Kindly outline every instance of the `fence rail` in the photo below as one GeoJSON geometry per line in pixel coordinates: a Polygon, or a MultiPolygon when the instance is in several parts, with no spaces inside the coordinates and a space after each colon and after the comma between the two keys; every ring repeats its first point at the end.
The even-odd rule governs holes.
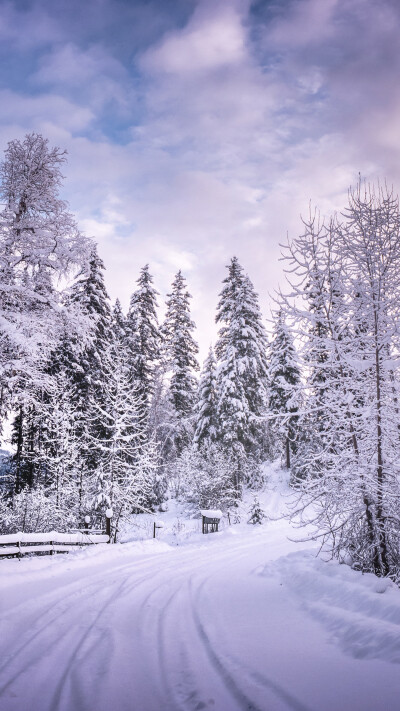
{"type": "Polygon", "coordinates": [[[21,556],[25,554],[40,553],[69,552],[79,547],[89,545],[101,543],[109,543],[110,539],[108,535],[93,533],[76,532],[72,533],[61,533],[54,531],[46,533],[30,533],[18,532],[14,534],[8,534],[0,535],[0,556],[21,556]]]}

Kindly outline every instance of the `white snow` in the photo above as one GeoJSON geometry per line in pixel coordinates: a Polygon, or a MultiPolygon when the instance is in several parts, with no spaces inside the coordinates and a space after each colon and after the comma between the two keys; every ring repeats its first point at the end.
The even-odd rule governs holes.
{"type": "Polygon", "coordinates": [[[200,511],[200,512],[202,516],[210,518],[216,518],[220,519],[224,516],[223,515],[222,511],[218,509],[204,509],[200,511]]]}
{"type": "Polygon", "coordinates": [[[0,561],[0,655],[0,710],[7,711],[194,711],[395,711],[400,705],[400,592],[392,583],[353,571],[350,566],[317,558],[315,544],[294,542],[297,532],[278,516],[285,505],[283,475],[275,470],[269,491],[259,495],[260,504],[270,520],[265,525],[251,526],[244,522],[205,537],[190,523],[184,545],[172,545],[171,522],[167,515],[164,529],[157,534],[166,540],[151,539],[114,545],[102,544],[60,556],[0,561]]]}

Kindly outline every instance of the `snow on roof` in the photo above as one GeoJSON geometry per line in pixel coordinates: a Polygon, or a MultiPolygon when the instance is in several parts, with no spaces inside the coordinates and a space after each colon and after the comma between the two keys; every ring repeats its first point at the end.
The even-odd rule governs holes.
{"type": "Polygon", "coordinates": [[[218,519],[222,518],[223,514],[222,514],[221,510],[204,510],[204,509],[200,511],[201,515],[210,518],[218,518],[218,519]]]}

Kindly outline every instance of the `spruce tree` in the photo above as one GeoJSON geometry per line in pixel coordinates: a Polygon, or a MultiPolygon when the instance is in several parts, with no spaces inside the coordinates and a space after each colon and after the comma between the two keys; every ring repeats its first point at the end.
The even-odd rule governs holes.
{"type": "Polygon", "coordinates": [[[86,326],[86,333],[82,344],[76,334],[70,337],[67,333],[63,343],[63,365],[70,380],[76,407],[79,413],[80,425],[78,429],[81,445],[85,451],[82,454],[88,470],[94,471],[98,462],[92,443],[93,436],[102,439],[105,435],[104,424],[94,415],[104,402],[106,381],[108,376],[104,366],[105,354],[113,341],[112,316],[107,292],[104,281],[104,264],[97,254],[97,250],[93,246],[88,266],[82,270],[71,290],[67,307],[74,308],[86,326]]]}
{"type": "Polygon", "coordinates": [[[300,371],[292,335],[284,319],[284,315],[280,309],[276,320],[269,353],[269,396],[268,405],[270,413],[276,416],[273,428],[279,440],[283,443],[287,469],[291,467],[291,455],[296,453],[299,399],[300,371]]]}
{"type": "Polygon", "coordinates": [[[180,454],[184,446],[192,440],[192,422],[193,412],[196,396],[197,384],[194,372],[199,369],[196,357],[198,350],[198,346],[192,335],[195,325],[191,318],[189,301],[191,297],[186,287],[185,279],[179,270],[172,285],[172,290],[167,299],[167,311],[162,331],[165,343],[165,351],[167,367],[171,374],[169,389],[169,396],[176,422],[171,424],[174,430],[171,438],[171,442],[177,454],[180,454]]]}
{"type": "Polygon", "coordinates": [[[121,305],[119,299],[116,299],[114,306],[112,310],[112,324],[113,336],[116,341],[123,346],[127,348],[127,333],[128,329],[126,317],[123,313],[121,305]]]}
{"type": "Polygon", "coordinates": [[[151,399],[154,392],[156,371],[160,356],[161,340],[157,314],[157,292],[153,285],[153,279],[149,272],[149,268],[146,264],[142,269],[137,281],[138,287],[131,298],[126,324],[128,351],[128,357],[136,390],[142,402],[143,413],[146,423],[148,419],[151,399]]]}
{"type": "Polygon", "coordinates": [[[196,418],[194,440],[195,445],[200,446],[206,442],[214,442],[217,438],[217,423],[216,396],[216,362],[212,346],[210,346],[207,358],[205,360],[199,383],[196,407],[196,418]]]}
{"type": "Polygon", "coordinates": [[[224,280],[217,311],[216,321],[221,324],[215,351],[218,359],[217,384],[217,402],[219,422],[219,436],[226,445],[233,448],[238,457],[244,455],[256,460],[263,454],[263,444],[265,427],[264,421],[267,387],[267,339],[258,303],[258,298],[250,279],[246,275],[235,256],[228,267],[228,275],[224,280]]]}

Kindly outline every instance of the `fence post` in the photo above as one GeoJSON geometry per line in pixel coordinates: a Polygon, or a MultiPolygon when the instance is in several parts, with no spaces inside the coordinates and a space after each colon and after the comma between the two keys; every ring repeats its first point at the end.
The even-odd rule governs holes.
{"type": "Polygon", "coordinates": [[[106,533],[109,537],[109,541],[107,542],[111,543],[111,519],[113,515],[113,512],[111,508],[106,510],[106,533]]]}
{"type": "Polygon", "coordinates": [[[86,515],[84,518],[84,531],[87,535],[89,532],[90,516],[86,515]]]}

